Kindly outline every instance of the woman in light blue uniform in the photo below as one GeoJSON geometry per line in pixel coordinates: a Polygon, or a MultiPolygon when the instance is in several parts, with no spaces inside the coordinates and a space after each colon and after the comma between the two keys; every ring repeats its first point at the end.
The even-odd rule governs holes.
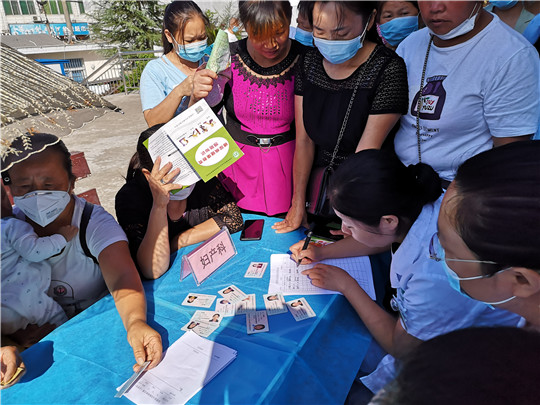
{"type": "MultiPolygon", "coordinates": [[[[461,294],[450,286],[442,264],[430,258],[429,247],[430,238],[437,232],[437,220],[442,197],[441,181],[434,170],[428,165],[422,163],[406,167],[393,155],[386,151],[370,149],[361,151],[351,156],[335,171],[329,189],[329,199],[336,213],[342,220],[342,232],[349,236],[338,242],[322,247],[311,247],[302,251],[303,241],[290,247],[294,260],[303,259],[302,263],[316,262],[329,258],[369,255],[392,250],[390,273],[391,286],[397,290],[391,302],[394,313],[390,313],[375,303],[350,275],[341,268],[320,263],[302,273],[309,275],[313,285],[342,293],[356,311],[375,340],[388,355],[381,360],[374,371],[364,364],[361,370],[372,374],[362,377],[362,383],[374,393],[395,377],[395,359],[400,359],[423,341],[454,330],[472,326],[517,325],[518,317],[503,310],[495,309],[461,294]]],[[[356,389],[361,391],[366,389],[358,383],[356,389]]]]}

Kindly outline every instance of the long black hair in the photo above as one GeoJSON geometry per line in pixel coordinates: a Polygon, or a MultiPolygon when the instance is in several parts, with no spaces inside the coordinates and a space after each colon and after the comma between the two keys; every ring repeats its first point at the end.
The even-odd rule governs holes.
{"type": "MultiPolygon", "coordinates": [[[[479,259],[498,263],[500,268],[507,267],[523,267],[540,271],[540,141],[521,141],[495,148],[481,153],[469,159],[458,168],[454,183],[456,195],[447,201],[449,205],[455,204],[453,223],[457,231],[467,246],[479,259]]],[[[499,270],[493,266],[482,266],[484,272],[489,274],[499,270]]]]}
{"type": "Polygon", "coordinates": [[[147,148],[144,146],[144,142],[160,128],[165,124],[160,123],[153,126],[147,129],[141,133],[138,139],[136,152],[132,157],[129,164],[126,177],[126,181],[128,181],[134,177],[138,171],[144,168],[150,171],[152,170],[154,164],[150,155],[147,148]]]}
{"type": "Polygon", "coordinates": [[[397,232],[402,232],[406,226],[412,225],[420,213],[424,205],[436,201],[442,193],[441,180],[435,171],[429,166],[423,163],[406,167],[392,152],[373,149],[361,151],[347,158],[338,168],[332,177],[329,187],[329,196],[330,202],[334,209],[345,215],[373,227],[379,226],[381,217],[385,215],[394,215],[398,217],[399,221],[397,232]]]}
{"type": "Polygon", "coordinates": [[[165,30],[169,31],[173,37],[176,37],[177,33],[181,33],[180,37],[183,38],[186,24],[194,16],[198,16],[202,18],[207,27],[209,23],[209,20],[196,3],[192,1],[172,1],[165,9],[162,30],[162,37],[163,53],[167,54],[173,49],[173,45],[168,40],[165,34],[165,30]]]}

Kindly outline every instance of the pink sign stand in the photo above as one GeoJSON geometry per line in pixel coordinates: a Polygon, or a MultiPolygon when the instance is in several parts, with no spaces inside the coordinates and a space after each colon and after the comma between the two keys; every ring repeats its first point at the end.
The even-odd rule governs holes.
{"type": "Polygon", "coordinates": [[[223,227],[219,232],[195,249],[182,257],[182,264],[180,281],[184,280],[189,274],[193,274],[197,287],[212,274],[230,259],[235,256],[237,252],[227,227],[223,227]]]}

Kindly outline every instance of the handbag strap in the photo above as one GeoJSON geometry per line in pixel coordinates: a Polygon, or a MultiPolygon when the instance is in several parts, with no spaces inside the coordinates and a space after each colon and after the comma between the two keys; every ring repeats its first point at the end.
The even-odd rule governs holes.
{"type": "Polygon", "coordinates": [[[337,155],[339,148],[340,143],[344,134],[344,133],[353,103],[360,83],[361,75],[359,75],[356,81],[350,101],[340,131],[332,156],[330,163],[328,166],[331,169],[333,169],[334,160],[337,155]]]}
{"type": "Polygon", "coordinates": [[[423,103],[422,94],[424,86],[425,75],[427,66],[428,59],[431,47],[434,37],[435,36],[431,35],[428,45],[425,57],[422,73],[418,99],[417,103],[416,124],[417,145],[419,162],[420,163],[422,162],[421,157],[421,146],[420,125],[420,113],[421,107],[423,103]]]}

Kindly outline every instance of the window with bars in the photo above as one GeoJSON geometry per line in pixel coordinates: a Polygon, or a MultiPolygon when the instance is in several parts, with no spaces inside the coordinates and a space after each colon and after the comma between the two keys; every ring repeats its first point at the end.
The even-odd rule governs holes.
{"type": "Polygon", "coordinates": [[[86,72],[84,67],[84,63],[83,59],[79,58],[80,59],[68,59],[68,63],[64,63],[64,71],[66,76],[79,83],[83,81],[86,77],[86,72]]]}

